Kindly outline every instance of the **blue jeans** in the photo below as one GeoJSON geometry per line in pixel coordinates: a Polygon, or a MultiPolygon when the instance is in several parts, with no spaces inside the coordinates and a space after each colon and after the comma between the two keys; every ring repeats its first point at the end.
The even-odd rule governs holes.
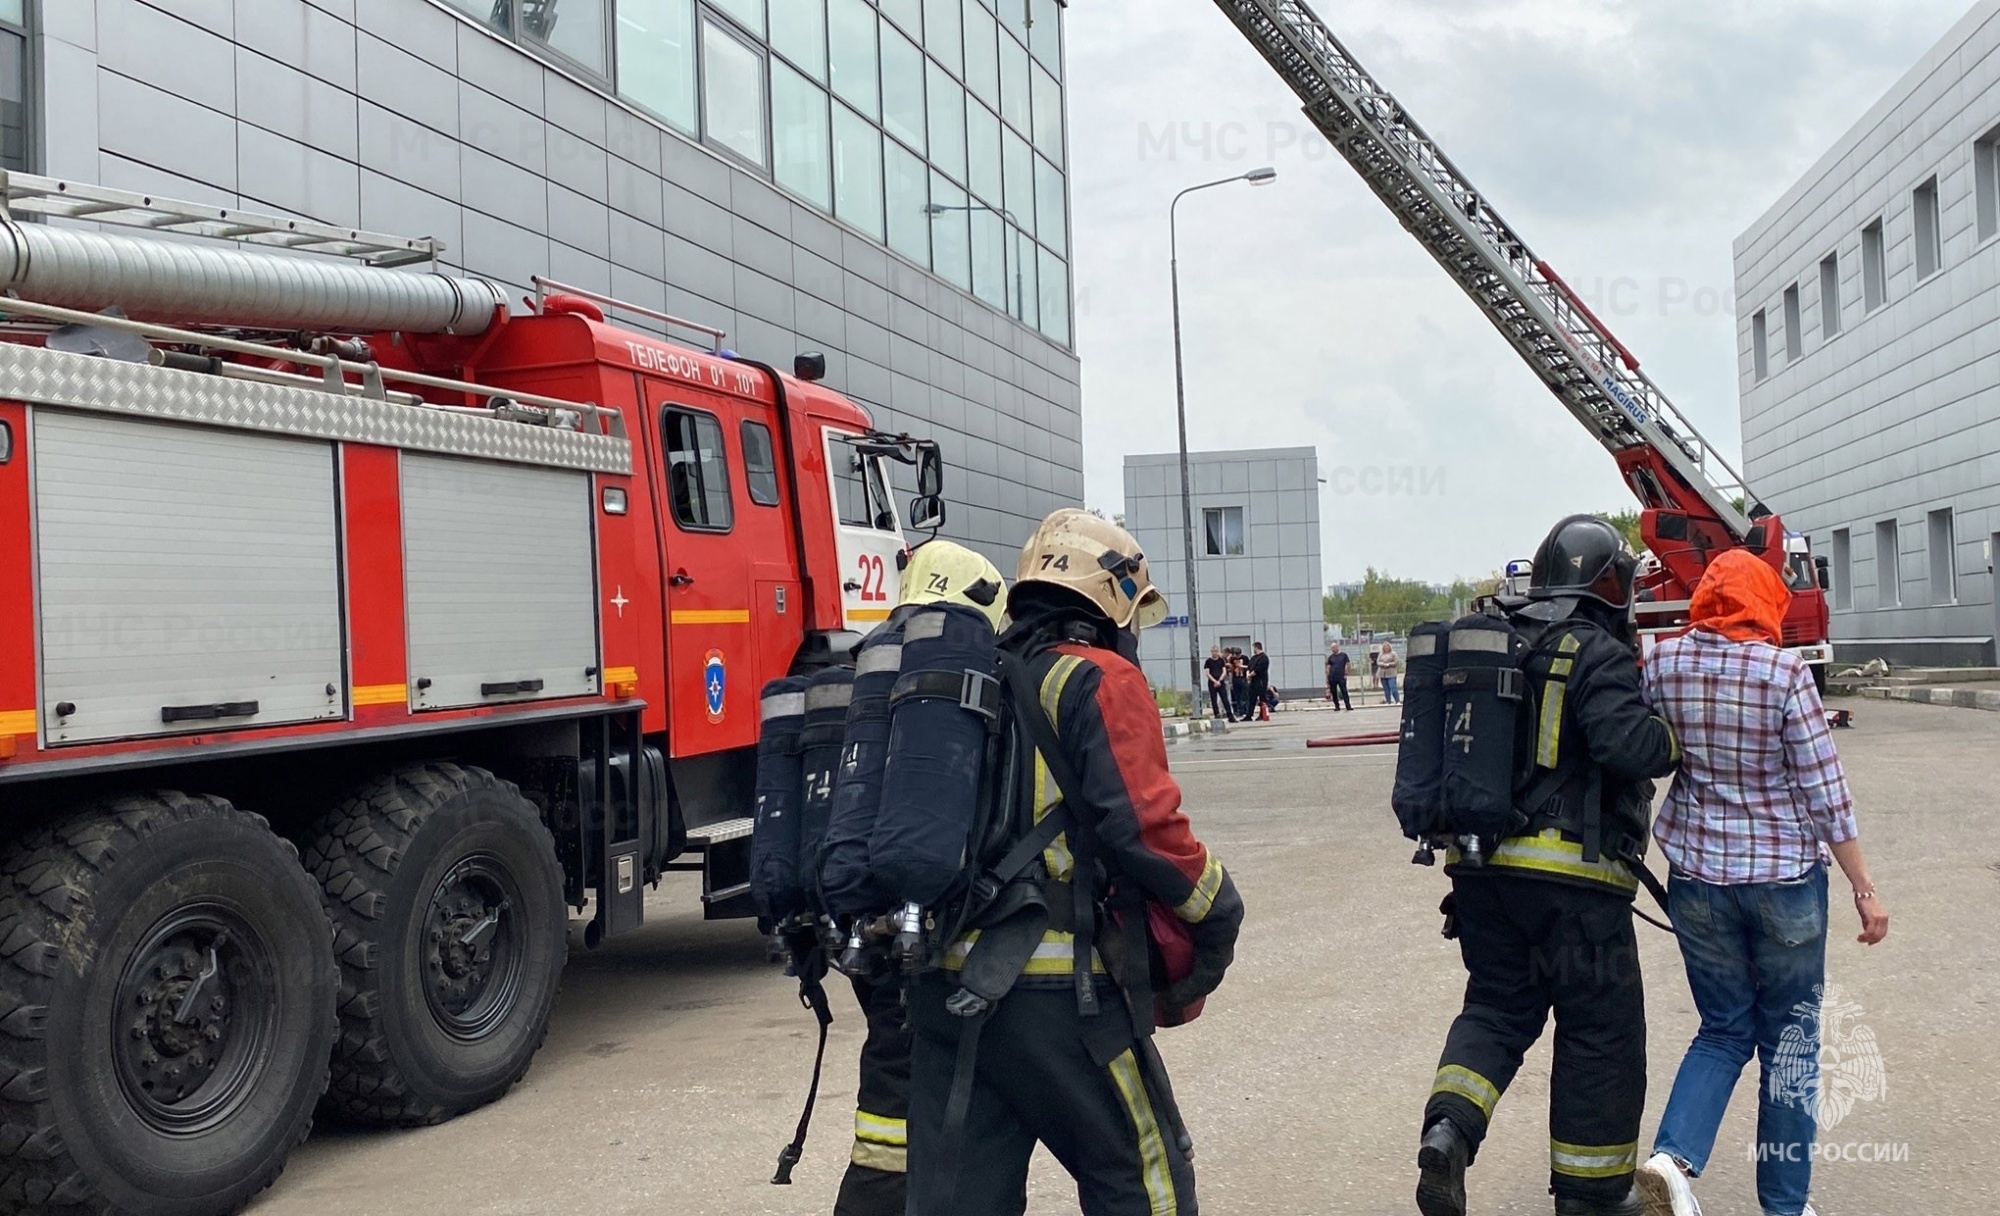
{"type": "Polygon", "coordinates": [[[1386,675],[1380,678],[1385,698],[1385,703],[1400,703],[1399,677],[1386,675]]]}
{"type": "Polygon", "coordinates": [[[1742,1068],[1755,1054],[1761,1061],[1756,1160],[1758,1199],[1767,1216],[1800,1216],[1808,1198],[1816,1124],[1813,1109],[1818,1094],[1819,1006],[1823,991],[1827,924],[1827,871],[1820,864],[1798,881],[1720,886],[1675,875],[1671,878],[1669,903],[1701,1027],[1683,1060],[1656,1135],[1654,1150],[1683,1160],[1697,1176],[1710,1158],[1721,1121],[1742,1068]]]}

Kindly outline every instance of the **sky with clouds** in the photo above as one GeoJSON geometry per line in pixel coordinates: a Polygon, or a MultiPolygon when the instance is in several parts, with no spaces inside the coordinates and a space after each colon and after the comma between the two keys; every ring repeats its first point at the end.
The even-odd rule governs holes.
{"type": "MultiPolygon", "coordinates": [[[[1234,184],[1192,196],[1180,206],[1181,278],[1191,447],[1315,446],[1320,456],[1325,579],[1344,582],[1371,566],[1430,581],[1485,573],[1529,551],[1561,514],[1633,505],[1612,464],[1300,114],[1297,99],[1215,6],[1202,0],[1071,0],[1067,24],[1078,351],[1083,359],[1086,499],[1109,513],[1122,509],[1124,455],[1174,448],[1167,205],[1179,188],[1273,164],[1280,180],[1266,189],[1234,184]]],[[[1959,0],[1309,0],[1337,36],[1418,120],[1517,231],[1586,298],[1711,441],[1732,454],[1739,448],[1731,244],[1970,7],[1959,0]]]]}

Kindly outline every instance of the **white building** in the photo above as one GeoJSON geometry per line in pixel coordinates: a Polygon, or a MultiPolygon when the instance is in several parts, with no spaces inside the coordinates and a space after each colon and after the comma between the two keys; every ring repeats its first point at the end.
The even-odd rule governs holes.
{"type": "Polygon", "coordinates": [[[1993,663],[2000,620],[1992,563],[2000,541],[2000,252],[2000,0],[1982,0],[1734,245],[1746,476],[1769,505],[1831,562],[1833,632],[1841,662],[1879,655],[1907,663],[1993,663]]]}
{"type": "MultiPolygon", "coordinates": [[[[1260,641],[1272,658],[1272,684],[1282,693],[1313,693],[1323,688],[1323,618],[1317,455],[1312,447],[1190,453],[1199,609],[1196,622],[1203,659],[1212,644],[1240,646],[1247,654],[1260,641]]],[[[1147,554],[1155,584],[1169,597],[1175,622],[1142,633],[1141,652],[1146,675],[1157,687],[1189,688],[1186,564],[1178,455],[1129,455],[1125,462],[1125,522],[1147,554]]]]}

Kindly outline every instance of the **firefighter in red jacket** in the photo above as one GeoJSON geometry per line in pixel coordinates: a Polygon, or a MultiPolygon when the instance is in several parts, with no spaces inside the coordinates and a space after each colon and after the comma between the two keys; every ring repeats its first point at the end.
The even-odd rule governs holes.
{"type": "MultiPolygon", "coordinates": [[[[947,1006],[974,942],[962,938],[947,948],[943,971],[913,983],[909,1000],[915,1033],[910,1106],[910,1213],[914,1216],[1016,1216],[1025,1211],[1029,1160],[1038,1141],[1075,1177],[1082,1216],[1197,1216],[1188,1144],[1150,1036],[1152,1009],[1135,1010],[1107,970],[1105,958],[1124,935],[1106,916],[1064,916],[1082,882],[1100,905],[1110,892],[1139,893],[1171,910],[1190,930],[1195,956],[1192,972],[1160,996],[1161,1007],[1182,1010],[1217,987],[1232,957],[1243,908],[1229,875],[1192,832],[1169,768],[1155,699],[1136,662],[1136,629],[1158,623],[1168,611],[1135,540],[1125,530],[1082,510],[1064,509],[1047,518],[1024,548],[1008,604],[1013,623],[1001,646],[1026,661],[1086,809],[1071,808],[1069,823],[1091,825],[1054,837],[1039,862],[1051,920],[1016,982],[978,1026],[947,1006]],[[1079,953],[1089,974],[1079,979],[1079,953]]],[[[1038,824],[1063,804],[1057,778],[1038,754],[1034,771],[1033,818],[1038,824]]]]}

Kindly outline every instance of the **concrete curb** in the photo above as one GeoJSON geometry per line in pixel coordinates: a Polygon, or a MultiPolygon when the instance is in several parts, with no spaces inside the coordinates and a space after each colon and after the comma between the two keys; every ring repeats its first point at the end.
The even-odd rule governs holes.
{"type": "Polygon", "coordinates": [[[1196,734],[1227,733],[1227,722],[1221,719],[1206,718],[1195,720],[1180,720],[1163,722],[1164,737],[1169,741],[1188,737],[1196,734]]]}
{"type": "Polygon", "coordinates": [[[1945,688],[1897,687],[1866,689],[1862,690],[1862,695],[1869,699],[1897,701],[2000,712],[2000,691],[1945,688]]]}

